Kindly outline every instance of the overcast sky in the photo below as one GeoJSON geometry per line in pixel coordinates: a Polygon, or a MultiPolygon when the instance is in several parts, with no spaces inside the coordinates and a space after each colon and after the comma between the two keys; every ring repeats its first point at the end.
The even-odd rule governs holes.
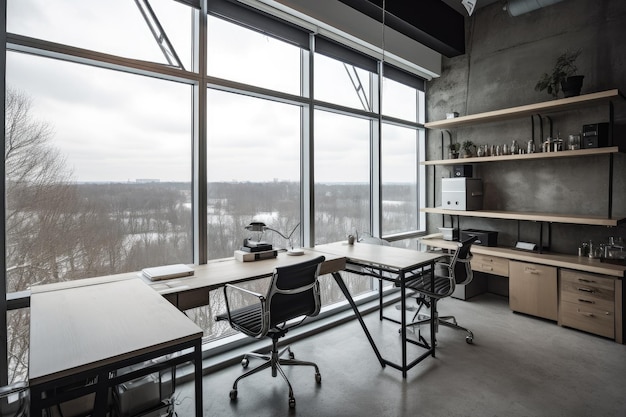
{"type": "MultiPolygon", "coordinates": [[[[53,144],[61,150],[76,181],[133,181],[144,178],[154,178],[163,181],[189,181],[191,177],[191,86],[12,52],[7,52],[7,86],[22,91],[33,100],[32,115],[38,120],[48,122],[54,131],[53,144]]],[[[219,92],[209,92],[209,181],[242,181],[299,180],[300,119],[298,107],[219,92]]],[[[10,32],[93,50],[165,64],[164,58],[133,0],[7,0],[7,25],[10,32]]],[[[211,67],[210,71],[244,81],[298,94],[299,79],[284,74],[298,74],[298,60],[292,47],[262,36],[252,42],[249,37],[239,40],[239,30],[226,35],[227,41],[211,46],[229,67],[211,67]],[[246,81],[252,67],[255,79],[246,81]]],[[[316,123],[316,182],[367,182],[369,178],[368,144],[363,141],[369,133],[368,122],[322,113],[316,123]]],[[[191,16],[189,8],[171,0],[150,0],[152,5],[183,63],[189,69],[191,61],[191,16]]],[[[391,129],[385,139],[385,153],[394,163],[386,164],[384,180],[389,181],[412,181],[400,167],[407,164],[407,152],[397,129],[391,129]]],[[[328,85],[329,90],[351,103],[359,103],[345,71],[335,85],[328,85]]],[[[227,27],[220,25],[216,30],[223,34],[227,27]]]]}

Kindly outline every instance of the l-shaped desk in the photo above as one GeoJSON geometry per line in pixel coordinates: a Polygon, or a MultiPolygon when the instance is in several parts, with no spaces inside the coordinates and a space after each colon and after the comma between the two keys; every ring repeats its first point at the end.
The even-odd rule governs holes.
{"type": "Polygon", "coordinates": [[[136,272],[33,287],[31,294],[31,316],[29,377],[32,399],[31,407],[34,415],[38,416],[53,403],[90,394],[95,395],[93,416],[103,415],[108,391],[115,384],[149,373],[152,368],[118,377],[114,376],[117,369],[191,348],[192,353],[177,356],[169,366],[191,361],[195,366],[195,390],[196,416],[202,416],[201,329],[180,312],[184,310],[208,304],[209,292],[230,283],[250,281],[271,276],[275,267],[299,263],[323,254],[327,258],[321,267],[320,275],[331,274],[351,306],[381,365],[389,365],[401,371],[405,378],[408,370],[424,358],[435,353],[435,344],[432,338],[428,351],[415,361],[407,364],[405,315],[401,319],[402,351],[402,364],[397,364],[382,357],[340,273],[343,269],[392,281],[401,288],[403,311],[405,306],[405,279],[422,267],[432,264],[441,255],[359,243],[352,245],[340,242],[306,249],[303,256],[288,256],[281,252],[277,258],[254,262],[240,262],[232,258],[218,260],[194,267],[194,276],[150,283],[140,279],[136,272]],[[57,394],[57,388],[80,383],[86,380],[98,381],[69,393],[57,394]]]}

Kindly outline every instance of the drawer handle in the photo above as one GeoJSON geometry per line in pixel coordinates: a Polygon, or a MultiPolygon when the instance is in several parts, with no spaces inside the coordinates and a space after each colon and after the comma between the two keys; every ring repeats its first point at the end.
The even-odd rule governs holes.
{"type": "Polygon", "coordinates": [[[595,304],[595,301],[588,300],[584,299],[580,299],[579,297],[578,301],[582,303],[595,304]]]}
{"type": "Polygon", "coordinates": [[[578,308],[577,312],[587,317],[594,317],[594,314],[589,312],[584,312],[579,309],[578,308]]]}
{"type": "Polygon", "coordinates": [[[493,267],[489,265],[482,265],[482,268],[486,270],[493,271],[493,267]]]}
{"type": "Polygon", "coordinates": [[[579,282],[588,283],[596,283],[596,281],[592,280],[585,279],[581,278],[578,279],[579,282]]]}
{"type": "Polygon", "coordinates": [[[529,268],[525,268],[525,272],[528,273],[536,275],[540,274],[538,273],[540,272],[534,269],[529,268]]]}
{"type": "MultiPolygon", "coordinates": [[[[577,309],[577,312],[587,317],[595,317],[595,314],[588,312],[581,311],[580,309],[577,309]]],[[[609,316],[610,314],[610,312],[606,311],[605,310],[604,315],[609,316]]]]}
{"type": "Polygon", "coordinates": [[[578,291],[590,293],[592,293],[592,294],[596,292],[595,290],[587,288],[581,287],[577,287],[578,291]]]}

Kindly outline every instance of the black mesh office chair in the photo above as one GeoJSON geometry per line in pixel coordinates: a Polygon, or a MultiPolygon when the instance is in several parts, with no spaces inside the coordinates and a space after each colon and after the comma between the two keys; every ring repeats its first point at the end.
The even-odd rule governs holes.
{"type": "Polygon", "coordinates": [[[0,417],[24,417],[28,415],[29,399],[29,390],[28,383],[24,381],[19,381],[6,386],[0,387],[0,417]]]}
{"type": "Polygon", "coordinates": [[[478,238],[476,236],[462,242],[458,242],[458,248],[452,253],[447,255],[445,260],[435,263],[433,272],[434,276],[429,272],[422,275],[406,284],[407,288],[414,290],[416,300],[418,304],[418,309],[408,327],[430,322],[431,319],[435,321],[435,332],[439,331],[437,326],[442,325],[461,330],[467,332],[466,340],[469,344],[473,343],[473,334],[469,329],[459,326],[454,316],[439,316],[437,309],[437,301],[443,298],[451,296],[455,289],[456,285],[462,285],[469,284],[473,277],[470,263],[472,256],[470,251],[472,243],[478,238]],[[431,316],[420,315],[420,311],[423,306],[432,307],[431,316]]]}
{"type": "Polygon", "coordinates": [[[227,311],[215,318],[219,320],[228,320],[232,328],[252,337],[259,338],[268,337],[272,338],[272,349],[268,355],[262,355],[255,353],[247,353],[242,360],[242,367],[247,368],[249,362],[248,357],[262,358],[266,362],[240,376],[236,379],[230,392],[231,401],[237,399],[237,385],[240,380],[267,368],[271,368],[273,377],[280,373],[287,383],[289,390],[289,408],[295,408],[295,400],[292,387],[280,365],[302,365],[314,367],[316,383],[321,383],[321,375],[316,363],[296,360],[289,346],[285,347],[279,352],[277,346],[278,340],[286,334],[288,330],[300,324],[308,317],[316,316],[319,312],[321,307],[320,292],[318,277],[321,264],[325,259],[324,255],[315,259],[294,265],[275,268],[267,294],[263,295],[232,285],[227,285],[224,289],[227,311]],[[257,299],[254,304],[239,308],[231,309],[232,299],[234,294],[253,296],[257,299]],[[289,359],[280,358],[285,352],[289,352],[289,359]]]}

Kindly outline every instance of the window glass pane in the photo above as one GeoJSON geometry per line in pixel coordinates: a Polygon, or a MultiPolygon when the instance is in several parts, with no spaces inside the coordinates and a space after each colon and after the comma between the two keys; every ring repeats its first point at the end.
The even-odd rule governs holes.
{"type": "MultiPolygon", "coordinates": [[[[241,246],[244,238],[252,238],[256,240],[259,236],[244,229],[251,221],[259,221],[287,236],[293,232],[294,245],[300,246],[300,229],[296,229],[300,222],[300,107],[252,97],[208,89],[208,167],[207,171],[208,185],[208,228],[209,258],[213,259],[233,256],[233,251],[241,246]]],[[[276,232],[266,231],[261,238],[280,248],[285,248],[289,243],[276,232]]]]}
{"type": "Polygon", "coordinates": [[[315,54],[314,59],[314,99],[366,111],[373,111],[371,85],[372,73],[359,68],[328,57],[321,54],[315,54]]]}
{"type": "MultiPolygon", "coordinates": [[[[160,63],[168,63],[135,1],[129,0],[86,1],[82,0],[7,0],[7,32],[18,34],[105,53],[160,63]]],[[[172,0],[150,0],[150,5],[180,59],[187,70],[191,70],[192,42],[192,8],[172,0]]]]}
{"type": "Polygon", "coordinates": [[[315,111],[315,118],[315,233],[316,243],[321,244],[345,239],[348,234],[357,232],[361,235],[370,234],[370,162],[369,153],[370,121],[323,111],[315,111]]]}
{"type": "Polygon", "coordinates": [[[418,90],[387,78],[383,78],[382,95],[382,114],[412,122],[417,122],[417,96],[418,90]]]}
{"type": "Polygon", "coordinates": [[[208,44],[207,59],[208,75],[300,96],[300,48],[269,36],[214,17],[208,16],[208,44]]]}
{"type": "Polygon", "coordinates": [[[9,342],[7,345],[8,380],[9,384],[18,381],[27,381],[28,375],[29,348],[30,334],[30,309],[24,308],[25,309],[11,310],[7,311],[7,338],[9,342]]]}
{"type": "MultiPolygon", "coordinates": [[[[357,233],[361,236],[370,235],[370,162],[369,153],[370,121],[323,111],[315,111],[314,163],[315,181],[315,243],[320,244],[345,240],[349,233],[357,233]]],[[[372,280],[363,276],[347,273],[342,273],[343,278],[353,296],[372,291],[372,280]]],[[[324,304],[326,305],[345,300],[333,279],[328,275],[320,279],[324,304]]]]}
{"type": "Polygon", "coordinates": [[[8,292],[23,290],[32,285],[126,272],[163,264],[192,262],[191,181],[191,86],[22,54],[7,53],[7,122],[5,146],[6,175],[5,180],[7,251],[6,259],[8,292]]]}
{"type": "Polygon", "coordinates": [[[417,129],[399,127],[395,125],[383,124],[383,130],[381,150],[382,160],[381,172],[382,178],[382,219],[383,235],[385,235],[418,230],[418,187],[417,182],[418,164],[417,154],[418,133],[417,129]]]}

